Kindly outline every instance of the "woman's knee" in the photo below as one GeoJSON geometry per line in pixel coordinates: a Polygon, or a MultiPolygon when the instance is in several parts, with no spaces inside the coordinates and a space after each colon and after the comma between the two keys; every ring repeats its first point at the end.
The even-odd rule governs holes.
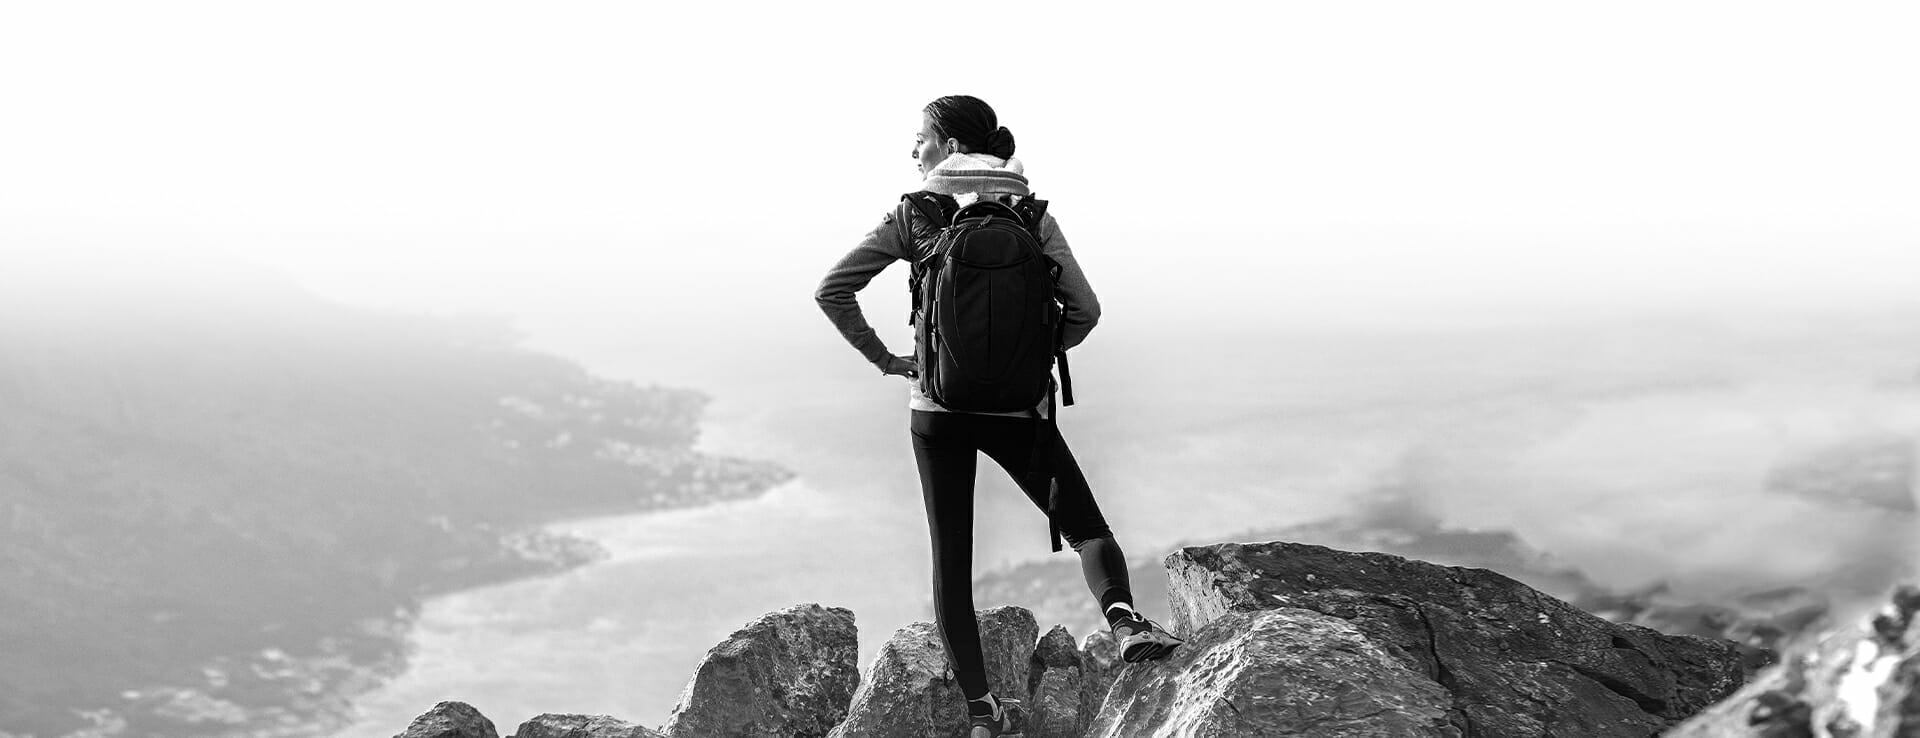
{"type": "Polygon", "coordinates": [[[1087,488],[1083,479],[1068,478],[1060,480],[1058,494],[1051,504],[1052,519],[1064,538],[1071,542],[1084,542],[1102,538],[1112,538],[1113,534],[1098,505],[1087,488]]]}
{"type": "Polygon", "coordinates": [[[1080,552],[1087,546],[1097,544],[1117,546],[1117,542],[1108,526],[1103,523],[1095,527],[1085,528],[1071,531],[1066,529],[1061,529],[1061,535],[1073,551],[1080,552]]]}

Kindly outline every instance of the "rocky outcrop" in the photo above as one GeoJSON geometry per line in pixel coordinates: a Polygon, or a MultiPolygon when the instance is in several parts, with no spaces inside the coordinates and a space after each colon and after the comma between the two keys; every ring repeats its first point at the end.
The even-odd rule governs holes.
{"type": "Polygon", "coordinates": [[[1920,587],[1907,585],[1895,588],[1880,607],[1819,637],[1802,640],[1790,652],[1734,695],[1689,720],[1668,734],[1671,738],[1732,738],[1737,737],[1792,738],[1830,736],[1837,738],[1906,738],[1920,735],[1920,587]]]}
{"type": "MultiPolygon", "coordinates": [[[[1441,566],[1385,554],[1344,552],[1320,546],[1284,543],[1230,544],[1183,548],[1168,558],[1173,629],[1210,644],[1223,637],[1207,630],[1218,623],[1247,627],[1229,614],[1287,609],[1290,614],[1263,625],[1276,637],[1296,640],[1295,649],[1318,645],[1319,659],[1349,658],[1353,671],[1331,692],[1312,669],[1237,670],[1242,679],[1266,679],[1264,688],[1218,687],[1217,694],[1229,704],[1236,689],[1280,695],[1266,707],[1275,712],[1371,709],[1369,680],[1391,685],[1404,674],[1369,660],[1376,651],[1445,691],[1445,723],[1464,736],[1557,735],[1654,735],[1733,692],[1744,681],[1738,652],[1730,642],[1687,636],[1670,636],[1636,626],[1610,623],[1488,570],[1441,566]],[[1312,613],[1343,621],[1350,629],[1337,628],[1312,613]]],[[[1140,698],[1128,687],[1155,688],[1125,674],[1108,697],[1109,706],[1140,698]]],[[[1217,668],[1194,647],[1188,671],[1217,668]]],[[[1226,653],[1252,653],[1269,646],[1244,640],[1226,653]]]]}
{"type": "MultiPolygon", "coordinates": [[[[1168,612],[1170,600],[1163,560],[1181,548],[1227,541],[1284,541],[1315,544],[1347,551],[1374,551],[1443,565],[1490,569],[1612,622],[1628,622],[1670,634],[1689,634],[1741,643],[1749,662],[1749,676],[1770,662],[1771,654],[1826,610],[1833,598],[1846,599],[1839,582],[1768,587],[1706,599],[1659,579],[1625,592],[1590,579],[1583,571],[1532,545],[1511,530],[1455,527],[1425,506],[1421,497],[1405,485],[1386,485],[1363,494],[1346,513],[1296,524],[1258,528],[1210,539],[1127,549],[1135,604],[1144,612],[1168,612]]],[[[1052,557],[983,573],[974,581],[977,600],[1016,603],[1031,609],[1041,623],[1064,623],[1076,634],[1105,628],[1097,608],[1088,606],[1080,563],[1070,557],[1052,557]]],[[[1888,546],[1885,554],[1847,563],[1857,576],[1882,583],[1901,577],[1880,574],[1886,560],[1920,560],[1903,554],[1903,546],[1888,546]]],[[[1864,461],[1848,477],[1856,481],[1879,480],[1898,471],[1864,461]]],[[[1877,594],[1881,583],[1864,590],[1877,594]]],[[[1798,493],[1780,486],[1782,494],[1798,493]]]]}
{"type": "Polygon", "coordinates": [[[698,666],[663,730],[670,735],[724,738],[818,738],[826,735],[842,720],[859,684],[857,633],[852,610],[809,603],[782,609],[753,621],[710,650],[698,666]]]}
{"type": "Polygon", "coordinates": [[[540,715],[521,724],[512,738],[663,738],[662,734],[642,726],[605,715],[555,714],[550,713],[540,715]]]}
{"type": "Polygon", "coordinates": [[[443,701],[413,720],[405,730],[394,738],[499,738],[494,724],[470,705],[456,701],[443,701]]]}
{"type": "MultiPolygon", "coordinates": [[[[830,734],[834,738],[906,738],[912,736],[943,738],[965,734],[967,725],[964,697],[955,681],[943,641],[934,624],[922,621],[900,628],[881,648],[866,679],[854,697],[845,721],[830,734]]],[[[1038,627],[1031,613],[1023,608],[1005,606],[976,612],[989,687],[996,695],[1028,700],[1028,684],[1038,627]]]]}
{"type": "MultiPolygon", "coordinates": [[[[1027,738],[1179,736],[1429,736],[1458,738],[1655,736],[1737,690],[1747,675],[1734,642],[1611,623],[1492,571],[1293,543],[1227,544],[1182,548],[1167,558],[1172,613],[1167,624],[1188,642],[1165,661],[1122,664],[1112,635],[1098,630],[1076,648],[1070,630],[1056,625],[1042,639],[1031,611],[1011,605],[977,612],[989,685],[998,695],[1026,700],[1030,721],[1027,738]]],[[[522,726],[519,738],[797,736],[844,738],[952,738],[966,733],[965,703],[935,624],[917,621],[893,633],[862,678],[857,672],[853,614],[845,609],[800,604],[750,622],[710,651],[660,733],[602,716],[543,716],[522,726]]],[[[1914,621],[1920,593],[1909,593],[1905,608],[1881,624],[1880,650],[1862,666],[1902,690],[1880,699],[1881,725],[1896,725],[1920,711],[1910,685],[1920,680],[1914,621]]],[[[1739,715],[1807,712],[1776,688],[1739,715]]],[[[444,702],[415,725],[456,705],[444,702]]]]}

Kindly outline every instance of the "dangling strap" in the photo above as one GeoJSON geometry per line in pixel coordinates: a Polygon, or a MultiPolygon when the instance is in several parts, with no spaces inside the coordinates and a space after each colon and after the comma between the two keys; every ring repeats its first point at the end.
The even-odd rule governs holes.
{"type": "Polygon", "coordinates": [[[1050,540],[1051,552],[1057,552],[1063,550],[1057,521],[1052,520],[1052,511],[1056,505],[1059,492],[1058,478],[1051,478],[1049,482],[1049,493],[1048,500],[1050,527],[1050,540]]]}
{"type": "Polygon", "coordinates": [[[1064,345],[1065,322],[1064,317],[1059,321],[1057,332],[1058,336],[1056,342],[1057,350],[1056,357],[1059,367],[1062,400],[1063,404],[1069,406],[1074,404],[1066,349],[1064,345]]]}
{"type": "Polygon", "coordinates": [[[1059,494],[1058,480],[1053,467],[1055,454],[1051,452],[1053,443],[1058,438],[1057,409],[1053,400],[1053,393],[1048,391],[1048,411],[1044,418],[1037,418],[1034,426],[1035,440],[1029,457],[1026,489],[1033,489],[1040,480],[1045,480],[1048,489],[1045,512],[1048,519],[1051,551],[1063,551],[1056,514],[1059,494]]]}

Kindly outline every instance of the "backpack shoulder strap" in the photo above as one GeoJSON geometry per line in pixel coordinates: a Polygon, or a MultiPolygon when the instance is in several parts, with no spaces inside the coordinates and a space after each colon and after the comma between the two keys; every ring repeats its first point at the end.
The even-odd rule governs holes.
{"type": "Polygon", "coordinates": [[[912,232],[908,221],[911,207],[904,195],[902,201],[896,206],[893,216],[902,248],[903,257],[910,261],[911,252],[913,248],[912,232]]]}
{"type": "Polygon", "coordinates": [[[902,196],[903,201],[910,204],[926,218],[938,227],[945,227],[951,223],[952,216],[957,207],[957,202],[950,196],[940,193],[929,192],[924,190],[907,193],[902,196]]]}
{"type": "Polygon", "coordinates": [[[1022,215],[1036,239],[1040,240],[1040,229],[1048,205],[1047,201],[1038,199],[1031,195],[1020,198],[1014,208],[1022,215]]]}
{"type": "Polygon", "coordinates": [[[951,224],[953,211],[957,210],[957,203],[951,196],[922,190],[903,194],[897,213],[902,243],[910,267],[908,285],[911,303],[907,324],[913,325],[913,315],[920,310],[921,259],[924,255],[917,253],[910,223],[910,215],[916,211],[939,229],[951,224]]]}

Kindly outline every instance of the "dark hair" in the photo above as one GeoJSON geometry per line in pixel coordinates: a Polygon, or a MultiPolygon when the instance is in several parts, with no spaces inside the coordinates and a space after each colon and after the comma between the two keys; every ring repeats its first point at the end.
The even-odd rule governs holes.
{"type": "Polygon", "coordinates": [[[923,108],[941,138],[955,138],[970,150],[987,153],[999,158],[1011,158],[1015,151],[1015,139],[1007,128],[998,125],[997,116],[989,105],[976,97],[964,95],[952,95],[938,98],[923,108]]]}

